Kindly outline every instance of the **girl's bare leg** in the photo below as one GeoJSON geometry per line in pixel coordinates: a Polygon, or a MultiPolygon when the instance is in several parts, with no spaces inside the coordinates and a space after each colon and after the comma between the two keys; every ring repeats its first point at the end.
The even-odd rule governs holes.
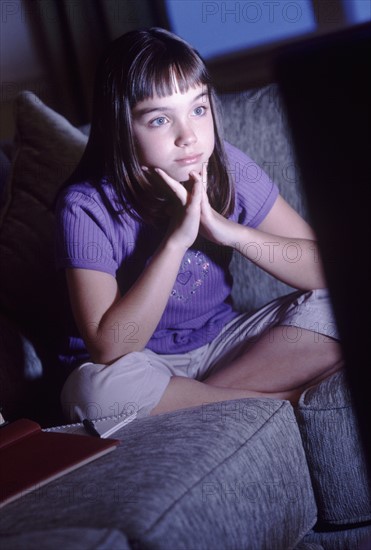
{"type": "Polygon", "coordinates": [[[304,329],[300,329],[300,338],[295,339],[296,329],[286,326],[277,326],[262,334],[258,341],[252,345],[242,354],[228,365],[211,374],[204,382],[212,385],[231,388],[236,387],[262,392],[285,392],[297,389],[304,389],[327,377],[342,366],[342,358],[340,344],[335,340],[304,329]]]}
{"type": "Polygon", "coordinates": [[[253,397],[257,398],[268,397],[279,399],[287,399],[294,398],[294,392],[278,392],[270,394],[257,391],[251,391],[247,389],[242,389],[223,387],[218,387],[207,383],[184,377],[174,376],[171,379],[158,405],[151,411],[150,415],[154,415],[158,414],[205,404],[242,398],[253,397]]]}
{"type": "Polygon", "coordinates": [[[258,341],[246,349],[242,355],[201,382],[183,377],[172,377],[158,405],[152,410],[151,415],[214,402],[251,397],[259,398],[264,397],[288,400],[295,404],[305,389],[321,381],[341,368],[342,362],[340,347],[336,341],[307,330],[302,329],[298,341],[288,338],[290,327],[278,326],[263,334],[258,341]]]}

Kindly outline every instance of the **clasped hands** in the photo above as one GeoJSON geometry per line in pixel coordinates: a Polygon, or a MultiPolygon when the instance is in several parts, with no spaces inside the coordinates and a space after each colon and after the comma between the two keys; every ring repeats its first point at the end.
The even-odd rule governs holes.
{"type": "MultiPolygon", "coordinates": [[[[210,205],[207,193],[207,163],[203,163],[201,174],[194,170],[189,173],[190,178],[187,184],[183,184],[171,177],[162,168],[153,168],[154,171],[171,192],[175,199],[171,222],[169,230],[172,237],[176,238],[187,247],[191,246],[197,237],[199,233],[204,237],[215,243],[224,245],[228,243],[226,241],[228,226],[232,223],[217,212],[210,205]]],[[[150,172],[148,168],[142,167],[146,173],[150,172]]]]}

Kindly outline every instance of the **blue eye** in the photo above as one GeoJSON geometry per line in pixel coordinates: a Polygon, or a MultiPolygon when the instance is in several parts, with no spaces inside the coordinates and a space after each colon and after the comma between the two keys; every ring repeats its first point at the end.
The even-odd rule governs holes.
{"type": "Polygon", "coordinates": [[[202,116],[206,114],[207,108],[204,106],[199,106],[194,109],[194,114],[195,112],[196,116],[202,116]]]}
{"type": "Polygon", "coordinates": [[[166,117],[158,117],[150,122],[150,125],[153,126],[157,127],[165,125],[167,122],[167,121],[166,117]]]}

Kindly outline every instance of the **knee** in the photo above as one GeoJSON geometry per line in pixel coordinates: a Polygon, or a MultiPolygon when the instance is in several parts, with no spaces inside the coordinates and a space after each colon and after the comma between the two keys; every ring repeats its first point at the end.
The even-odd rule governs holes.
{"type": "Polygon", "coordinates": [[[158,402],[169,379],[169,375],[153,368],[146,354],[142,352],[133,352],[121,358],[109,365],[85,363],[71,373],[62,390],[61,397],[61,402],[64,414],[69,421],[76,422],[86,418],[92,419],[116,415],[126,412],[137,412],[138,416],[147,416],[149,412],[158,402]]]}
{"type": "Polygon", "coordinates": [[[99,373],[106,367],[104,365],[89,363],[85,363],[72,372],[66,381],[62,389],[61,396],[61,403],[63,412],[66,418],[72,422],[77,422],[87,418],[96,418],[106,416],[102,411],[101,396],[99,389],[99,373]]]}
{"type": "Polygon", "coordinates": [[[324,343],[324,351],[327,365],[334,371],[338,370],[344,366],[344,362],[342,350],[340,343],[335,340],[329,340],[324,343]]]}

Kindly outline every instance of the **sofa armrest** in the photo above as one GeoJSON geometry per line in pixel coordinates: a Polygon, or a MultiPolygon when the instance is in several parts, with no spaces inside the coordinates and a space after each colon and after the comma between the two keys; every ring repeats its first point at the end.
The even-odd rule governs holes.
{"type": "Polygon", "coordinates": [[[351,397],[344,370],[336,373],[318,385],[307,390],[302,394],[296,411],[296,415],[306,454],[314,491],[318,508],[318,517],[317,530],[325,530],[339,528],[348,528],[371,522],[371,494],[367,465],[363,450],[356,417],[352,404],[351,397]]]}

